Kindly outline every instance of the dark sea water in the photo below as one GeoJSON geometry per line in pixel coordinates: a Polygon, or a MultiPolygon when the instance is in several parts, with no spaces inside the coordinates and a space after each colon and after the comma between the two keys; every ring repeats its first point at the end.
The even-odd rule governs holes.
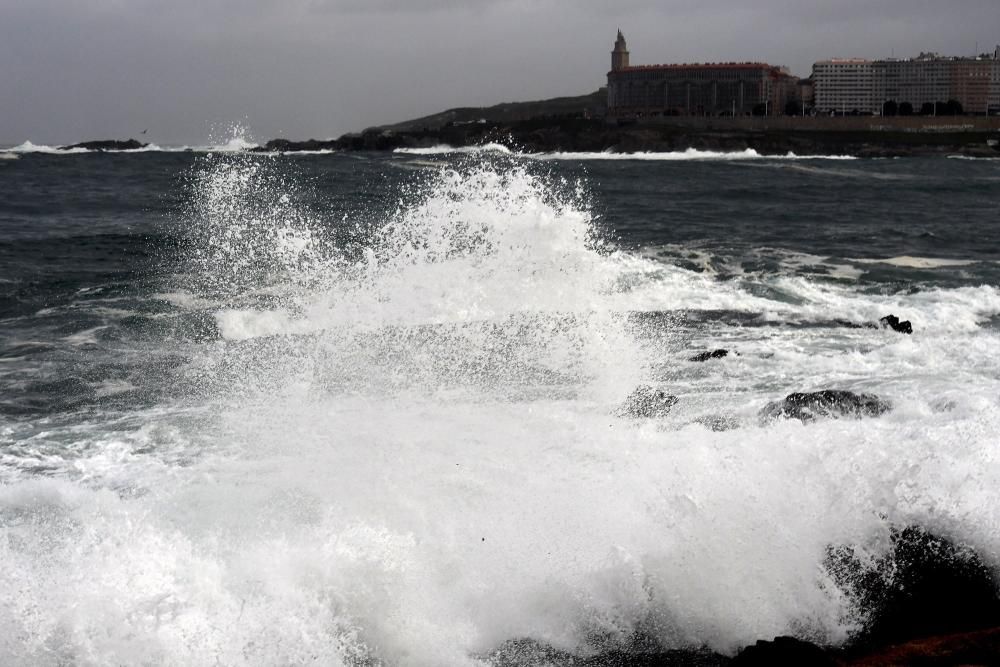
{"type": "Polygon", "coordinates": [[[0,154],[0,659],[2,665],[215,664],[478,665],[507,640],[526,637],[582,657],[624,646],[639,631],[663,648],[706,646],[728,654],[760,638],[791,634],[830,644],[844,643],[864,623],[867,611],[823,567],[829,545],[849,545],[864,559],[885,553],[893,526],[917,525],[973,548],[1000,577],[1000,161],[953,159],[864,160],[696,154],[519,156],[502,152],[282,155],[225,152],[69,154],[24,151],[0,154]],[[824,389],[874,393],[894,407],[878,418],[761,421],[760,409],[790,393],[824,389]],[[679,397],[669,415],[654,420],[621,416],[624,397],[644,383],[679,397]],[[913,335],[857,326],[892,313],[913,323],[913,335]],[[728,357],[697,364],[690,356],[717,347],[733,351],[728,357]]]}

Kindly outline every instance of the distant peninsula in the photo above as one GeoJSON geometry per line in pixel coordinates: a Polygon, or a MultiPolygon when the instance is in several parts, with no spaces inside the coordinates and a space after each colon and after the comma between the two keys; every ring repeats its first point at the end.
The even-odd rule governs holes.
{"type": "Polygon", "coordinates": [[[456,108],[397,124],[375,127],[329,140],[295,141],[275,138],[255,150],[271,152],[322,151],[390,151],[401,148],[464,147],[493,143],[530,153],[575,152],[670,152],[690,149],[728,152],[752,149],[764,155],[851,155],[861,157],[891,157],[955,154],[986,157],[999,155],[991,143],[1000,137],[1000,117],[966,116],[837,116],[747,116],[743,117],[665,116],[646,119],[606,119],[607,91],[603,88],[588,95],[478,107],[456,108]]]}

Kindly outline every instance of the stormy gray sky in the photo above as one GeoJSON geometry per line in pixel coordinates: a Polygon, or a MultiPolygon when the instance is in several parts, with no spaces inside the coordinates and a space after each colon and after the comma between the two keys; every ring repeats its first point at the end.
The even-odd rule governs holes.
{"type": "Polygon", "coordinates": [[[927,49],[955,55],[990,50],[1000,41],[1000,0],[617,0],[90,0],[0,0],[0,143],[57,143],[96,138],[124,138],[149,128],[148,139],[162,144],[199,144],[220,136],[234,123],[246,124],[253,139],[326,137],[456,107],[590,92],[603,85],[617,26],[626,34],[633,63],[760,60],[790,67],[795,74],[807,76],[814,60],[837,56],[907,56],[927,49]]]}

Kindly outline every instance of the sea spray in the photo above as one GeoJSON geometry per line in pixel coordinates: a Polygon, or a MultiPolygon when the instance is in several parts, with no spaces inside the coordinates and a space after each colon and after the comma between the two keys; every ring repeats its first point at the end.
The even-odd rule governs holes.
{"type": "Polygon", "coordinates": [[[294,207],[283,177],[268,173],[276,160],[245,155],[208,161],[195,180],[194,232],[190,271],[201,289],[227,295],[231,305],[215,312],[222,338],[246,343],[233,346],[244,369],[248,353],[271,369],[294,358],[308,363],[318,386],[350,392],[354,381],[378,391],[411,387],[425,391],[477,384],[527,392],[590,389],[606,392],[624,389],[622,382],[593,381],[636,372],[625,363],[629,341],[623,316],[612,307],[623,274],[633,262],[609,250],[595,233],[579,191],[569,188],[567,201],[516,162],[494,165],[470,161],[456,169],[441,170],[401,194],[401,204],[380,223],[362,222],[354,247],[335,246],[317,219],[294,207]],[[603,351],[618,346],[618,358],[610,365],[603,351]]]}

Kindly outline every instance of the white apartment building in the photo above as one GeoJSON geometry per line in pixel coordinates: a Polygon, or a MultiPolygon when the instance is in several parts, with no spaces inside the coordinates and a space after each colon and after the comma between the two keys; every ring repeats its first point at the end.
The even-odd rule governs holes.
{"type": "Polygon", "coordinates": [[[994,52],[973,57],[946,57],[932,53],[922,53],[917,58],[872,60],[860,59],[836,59],[818,62],[813,65],[814,107],[818,113],[850,114],[854,112],[881,114],[885,103],[907,104],[918,114],[924,105],[954,100],[959,102],[966,113],[1000,113],[1000,45],[994,52]]]}
{"type": "Polygon", "coordinates": [[[841,113],[845,114],[853,112],[876,113],[880,111],[882,99],[876,99],[875,73],[873,61],[864,59],[833,59],[815,63],[813,67],[813,77],[815,101],[815,109],[821,113],[841,113]]]}
{"type": "Polygon", "coordinates": [[[1000,114],[1000,46],[998,46],[995,54],[995,58],[992,65],[991,74],[991,83],[988,103],[990,114],[1000,114]]]}

